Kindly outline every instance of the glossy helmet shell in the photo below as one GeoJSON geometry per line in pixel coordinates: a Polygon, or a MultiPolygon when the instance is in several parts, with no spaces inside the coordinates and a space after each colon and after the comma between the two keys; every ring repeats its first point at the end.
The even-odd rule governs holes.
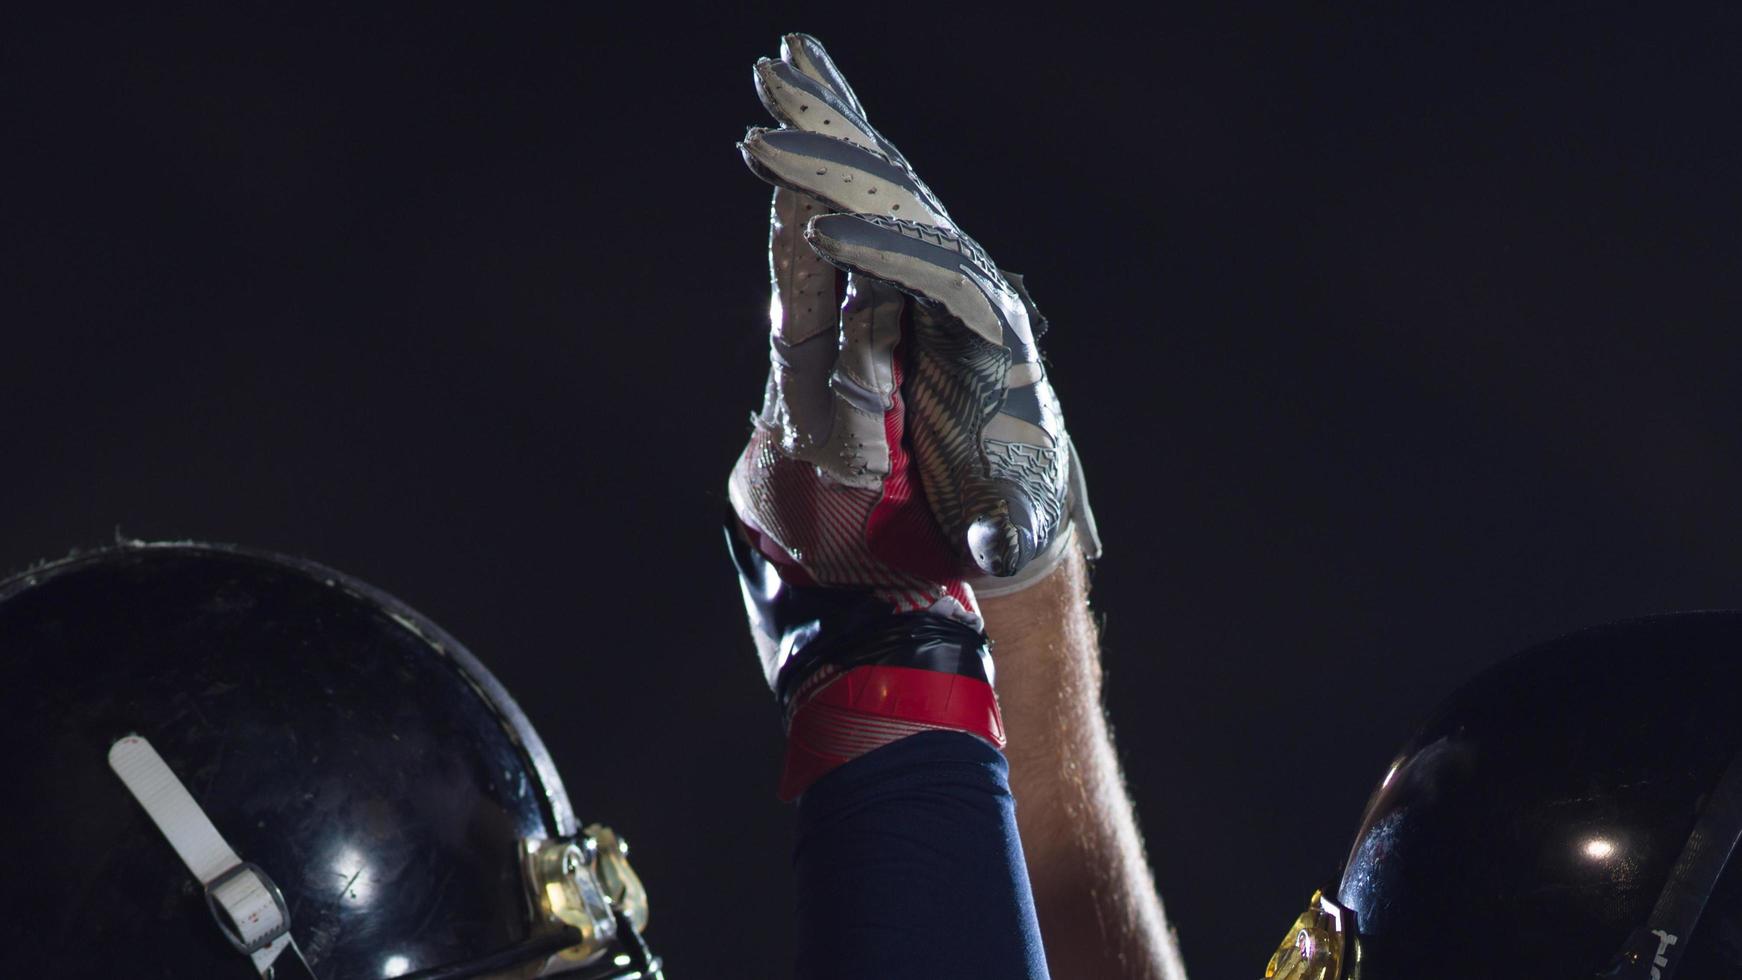
{"type": "MultiPolygon", "coordinates": [[[[1742,746],[1742,613],[1712,612],[1658,617],[1589,629],[1531,649],[1488,670],[1454,695],[1407,745],[1368,805],[1338,893],[1360,939],[1362,980],[1590,979],[1609,964],[1633,930],[1645,922],[1714,785],[1742,746]]],[[[1678,980],[1742,976],[1742,878],[1734,861],[1722,875],[1684,954],[1678,980]]]]}
{"type": "Polygon", "coordinates": [[[0,583],[0,734],[6,747],[3,898],[7,934],[0,944],[0,976],[254,977],[252,965],[223,939],[196,881],[106,763],[109,745],[132,732],[153,744],[242,859],[260,865],[284,892],[295,942],[320,980],[390,976],[479,961],[535,940],[535,922],[521,872],[521,839],[572,836],[576,824],[565,790],[539,737],[498,681],[454,638],[392,597],[322,565],[215,545],[120,546],[50,564],[0,583]]]}

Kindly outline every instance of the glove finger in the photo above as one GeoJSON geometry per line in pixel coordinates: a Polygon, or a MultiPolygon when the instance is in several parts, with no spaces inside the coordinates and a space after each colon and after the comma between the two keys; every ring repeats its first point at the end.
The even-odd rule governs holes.
{"type": "Polygon", "coordinates": [[[1063,521],[1068,459],[1064,454],[1062,419],[1033,342],[1027,305],[971,240],[953,232],[867,216],[834,214],[812,219],[806,237],[822,254],[858,275],[877,278],[898,287],[924,304],[915,316],[915,353],[908,391],[916,460],[939,523],[984,575],[1013,576],[1044,550],[1063,521]]]}
{"type": "Polygon", "coordinates": [[[805,226],[827,209],[817,198],[785,188],[775,188],[768,218],[768,276],[773,287],[773,297],[768,306],[768,315],[775,339],[796,346],[819,334],[832,334],[836,328],[836,311],[840,306],[840,272],[817,255],[805,238],[805,226]]]}
{"type": "Polygon", "coordinates": [[[1012,396],[1022,389],[1041,398],[1030,398],[1026,406],[1013,406],[1010,397],[983,430],[981,444],[986,462],[984,478],[969,477],[960,491],[968,524],[963,536],[970,556],[982,573],[1002,577],[1013,576],[1043,552],[1060,532],[1066,516],[1070,470],[1069,447],[1057,445],[1063,425],[1049,387],[1043,383],[1009,391],[1012,396]]]}
{"type": "Polygon", "coordinates": [[[826,212],[825,206],[813,197],[784,188],[777,188],[772,201],[770,219],[769,261],[773,294],[770,310],[771,325],[775,337],[787,344],[799,344],[821,333],[833,333],[837,326],[837,311],[839,303],[839,272],[808,244],[804,230],[810,221],[826,212]]]}
{"type": "Polygon", "coordinates": [[[763,416],[779,432],[782,449],[804,459],[830,440],[833,413],[829,382],[838,350],[839,271],[817,255],[803,239],[802,230],[808,221],[824,210],[816,199],[779,187],[771,204],[769,258],[771,282],[770,321],[771,387],[763,416]]]}
{"type": "Polygon", "coordinates": [[[751,129],[739,146],[749,168],[765,181],[816,196],[832,210],[894,216],[940,227],[954,227],[933,194],[906,166],[874,150],[841,139],[796,129],[751,129]]]}
{"type": "Polygon", "coordinates": [[[848,270],[887,281],[919,300],[941,308],[979,338],[1007,348],[1017,364],[1038,364],[1039,360],[1026,305],[977,244],[957,232],[863,214],[826,214],[813,219],[804,231],[808,243],[831,262],[848,270]]]}
{"type": "Polygon", "coordinates": [[[763,59],[756,64],[755,74],[758,96],[772,116],[787,127],[836,137],[877,151],[895,161],[905,164],[898,150],[827,86],[782,61],[763,59]]]}
{"type": "Polygon", "coordinates": [[[946,534],[983,574],[1013,576],[1048,547],[1063,522],[1068,473],[1068,453],[1057,403],[1038,365],[1015,364],[1008,349],[963,329],[940,307],[921,307],[914,311],[909,375],[903,382],[909,436],[928,500],[946,534]]]}
{"type": "Polygon", "coordinates": [[[891,472],[892,462],[885,415],[893,408],[895,391],[894,354],[900,335],[906,297],[894,288],[870,278],[849,276],[840,317],[840,347],[827,386],[833,414],[829,443],[813,455],[811,461],[843,486],[876,489],[891,472]]]}
{"type": "MultiPolygon", "coordinates": [[[[762,59],[756,67],[758,94],[766,108],[785,126],[836,137],[880,152],[892,161],[912,170],[898,148],[871,126],[856,96],[818,41],[806,34],[791,34],[783,38],[781,60],[762,59]]],[[[927,188],[927,205],[937,214],[947,216],[946,210],[927,188]]]]}
{"type": "Polygon", "coordinates": [[[866,115],[855,94],[835,65],[820,42],[810,35],[801,33],[793,33],[782,36],[780,60],[828,87],[836,98],[862,120],[866,115]]]}

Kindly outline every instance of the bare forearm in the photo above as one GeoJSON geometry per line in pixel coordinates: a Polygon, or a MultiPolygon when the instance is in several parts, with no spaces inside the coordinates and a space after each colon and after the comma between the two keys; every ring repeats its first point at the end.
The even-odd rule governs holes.
{"type": "Polygon", "coordinates": [[[1081,555],[1074,553],[1045,580],[1013,596],[982,600],[988,633],[994,641],[998,691],[1009,741],[1007,750],[1018,821],[1052,976],[1057,980],[1121,978],[1127,980],[1183,980],[1184,972],[1154,884],[1118,764],[1101,701],[1101,671],[1097,633],[1088,609],[1086,573],[1081,555]]]}

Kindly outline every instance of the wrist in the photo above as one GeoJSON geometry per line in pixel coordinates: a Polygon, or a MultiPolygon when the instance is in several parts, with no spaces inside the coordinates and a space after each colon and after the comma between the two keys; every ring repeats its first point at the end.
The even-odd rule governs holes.
{"type": "Polygon", "coordinates": [[[876,748],[924,731],[962,731],[1002,750],[1006,739],[992,683],[993,673],[988,642],[976,615],[972,625],[957,617],[935,611],[899,612],[870,591],[794,584],[783,579],[768,557],[752,546],[736,520],[727,529],[729,547],[738,568],[752,630],[763,659],[765,675],[783,710],[788,740],[778,796],[789,801],[827,772],[876,748]]]}
{"type": "Polygon", "coordinates": [[[786,711],[787,748],[778,795],[783,800],[794,799],[819,777],[863,754],[915,734],[928,731],[958,731],[974,735],[998,750],[1006,744],[1003,723],[992,685],[993,667],[985,634],[949,618],[929,613],[887,613],[833,626],[809,642],[801,643],[777,680],[776,690],[786,711]]]}
{"type": "Polygon", "coordinates": [[[1020,589],[984,592],[977,581],[974,586],[986,631],[996,648],[1036,646],[1033,638],[1057,633],[1061,625],[1075,616],[1087,613],[1089,559],[1078,542],[1073,540],[1047,569],[1020,589]]]}

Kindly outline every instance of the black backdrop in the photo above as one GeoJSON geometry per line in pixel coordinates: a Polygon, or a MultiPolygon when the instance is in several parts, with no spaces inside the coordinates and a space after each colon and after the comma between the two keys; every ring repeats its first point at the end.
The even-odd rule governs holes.
{"type": "Polygon", "coordinates": [[[518,695],[564,767],[580,811],[626,832],[655,900],[652,933],[678,978],[786,975],[790,813],[771,798],[779,738],[716,539],[724,479],[762,385],[766,193],[733,152],[743,125],[763,122],[749,70],[783,30],[808,29],[829,44],[874,118],[1002,265],[1025,272],[1052,321],[1053,375],[1088,463],[1108,551],[1097,573],[1112,717],[1160,882],[1196,976],[1253,976],[1313,886],[1333,880],[1367,790],[1411,725],[1451,684],[1515,647],[1586,623],[1656,610],[1735,604],[1742,551],[1742,397],[1738,393],[1738,15],[1713,9],[1664,15],[1478,8],[1404,18],[1317,6],[1292,13],[1166,11],[1135,20],[1063,4],[1052,18],[855,5],[759,10],[476,6],[349,9],[235,5],[197,15],[137,12],[4,22],[0,218],[0,563],[10,568],[114,535],[237,541],[317,557],[398,593],[468,641],[518,695]]]}

